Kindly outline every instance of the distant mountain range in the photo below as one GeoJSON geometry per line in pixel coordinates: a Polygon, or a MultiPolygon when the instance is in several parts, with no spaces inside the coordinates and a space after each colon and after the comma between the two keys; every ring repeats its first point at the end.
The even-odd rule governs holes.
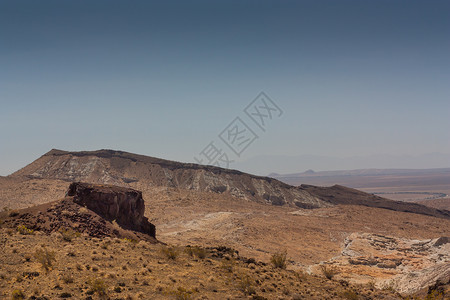
{"type": "Polygon", "coordinates": [[[342,158],[338,157],[315,155],[301,155],[295,156],[273,155],[266,155],[256,156],[243,161],[234,162],[232,167],[247,172],[260,175],[266,175],[274,172],[282,174],[298,173],[309,169],[318,171],[339,170],[371,169],[375,168],[380,169],[419,169],[442,168],[450,168],[450,154],[440,153],[430,153],[416,156],[406,155],[382,155],[354,156],[342,158]]]}
{"type": "Polygon", "coordinates": [[[301,173],[283,174],[271,173],[267,176],[274,178],[301,177],[317,177],[340,176],[363,176],[386,175],[402,175],[421,174],[446,173],[450,174],[450,168],[437,168],[433,169],[365,169],[347,170],[325,171],[320,171],[316,172],[311,169],[301,173]]]}

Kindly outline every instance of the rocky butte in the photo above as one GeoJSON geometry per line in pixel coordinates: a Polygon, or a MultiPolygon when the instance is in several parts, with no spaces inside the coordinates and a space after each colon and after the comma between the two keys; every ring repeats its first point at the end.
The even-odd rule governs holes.
{"type": "Polygon", "coordinates": [[[156,232],[155,227],[144,215],[145,205],[141,192],[130,188],[74,182],[70,185],[65,198],[60,200],[28,208],[13,212],[9,212],[8,217],[4,220],[4,224],[16,227],[21,225],[33,230],[43,231],[48,233],[66,230],[70,228],[82,233],[97,237],[109,236],[114,237],[122,237],[155,241],[156,232]]]}

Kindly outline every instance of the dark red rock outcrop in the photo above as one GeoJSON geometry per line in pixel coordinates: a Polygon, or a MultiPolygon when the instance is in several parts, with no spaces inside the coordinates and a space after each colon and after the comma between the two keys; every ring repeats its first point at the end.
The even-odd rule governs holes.
{"type": "Polygon", "coordinates": [[[96,185],[76,182],[70,185],[65,198],[55,201],[15,211],[6,211],[0,212],[0,218],[4,227],[17,229],[22,226],[31,230],[43,232],[48,234],[56,232],[74,234],[85,234],[95,237],[107,237],[126,238],[132,240],[141,240],[156,243],[155,228],[144,215],[145,205],[141,192],[127,188],[103,185],[96,185]]]}
{"type": "Polygon", "coordinates": [[[145,206],[142,196],[142,192],[133,189],[108,185],[98,185],[76,182],[71,184],[66,195],[73,197],[73,201],[78,204],[86,207],[109,221],[115,221],[123,228],[141,232],[149,235],[155,238],[155,226],[149,222],[145,216],[144,218],[145,206]]]}

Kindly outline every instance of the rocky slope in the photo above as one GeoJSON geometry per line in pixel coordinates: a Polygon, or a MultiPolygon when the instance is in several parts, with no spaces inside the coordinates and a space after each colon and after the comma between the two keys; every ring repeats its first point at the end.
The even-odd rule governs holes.
{"type": "MultiPolygon", "coordinates": [[[[337,279],[344,279],[352,282],[371,283],[376,287],[393,289],[404,295],[408,295],[420,292],[425,287],[431,286],[438,282],[449,288],[450,272],[450,237],[445,237],[423,240],[415,240],[384,235],[364,233],[353,233],[345,239],[344,247],[340,255],[324,264],[335,269],[337,279]]],[[[321,273],[319,265],[312,268],[317,273],[321,273]]]]}
{"type": "Polygon", "coordinates": [[[219,194],[225,193],[237,198],[263,203],[304,208],[311,208],[328,207],[339,204],[352,204],[385,208],[401,211],[411,212],[446,218],[450,218],[450,212],[429,208],[419,205],[392,201],[376,196],[340,187],[325,188],[306,186],[294,187],[272,178],[256,176],[232,170],[209,166],[182,163],[155,158],[118,151],[108,150],[73,152],[69,152],[58,150],[52,150],[9,177],[17,177],[26,176],[30,178],[55,179],[127,186],[142,190],[152,187],[163,187],[211,192],[219,194]]]}

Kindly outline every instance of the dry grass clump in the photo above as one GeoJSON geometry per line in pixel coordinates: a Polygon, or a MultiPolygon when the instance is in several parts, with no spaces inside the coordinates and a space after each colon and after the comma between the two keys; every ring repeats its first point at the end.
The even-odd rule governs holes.
{"type": "Polygon", "coordinates": [[[71,228],[63,229],[62,227],[59,231],[61,234],[64,241],[66,241],[71,242],[73,239],[81,236],[81,233],[80,233],[76,231],[71,228]]]}
{"type": "Polygon", "coordinates": [[[185,253],[192,257],[196,257],[200,259],[205,259],[208,253],[208,252],[205,248],[197,246],[186,246],[185,249],[185,253]]]}
{"type": "Polygon", "coordinates": [[[47,249],[44,247],[41,248],[36,250],[34,254],[35,259],[40,263],[46,272],[48,272],[52,266],[54,261],[56,261],[56,253],[47,249]]]}
{"type": "Polygon", "coordinates": [[[28,228],[24,225],[20,225],[17,227],[17,231],[21,234],[25,235],[29,235],[34,234],[34,230],[28,228]]]}
{"type": "Polygon", "coordinates": [[[22,290],[18,289],[17,289],[13,290],[13,291],[11,295],[11,299],[16,300],[18,300],[25,299],[25,295],[22,290]]]}
{"type": "Polygon", "coordinates": [[[74,282],[74,278],[72,274],[63,274],[61,277],[62,281],[67,284],[72,283],[74,282]]]}
{"type": "Polygon", "coordinates": [[[193,290],[189,290],[183,287],[178,287],[177,290],[173,291],[172,293],[175,297],[175,299],[180,300],[188,300],[192,299],[192,295],[194,292],[193,290]]]}
{"type": "Polygon", "coordinates": [[[232,273],[234,270],[236,262],[234,258],[229,258],[227,257],[223,259],[221,263],[221,269],[229,273],[232,273]]]}
{"type": "Polygon", "coordinates": [[[338,272],[336,268],[331,266],[323,265],[320,266],[322,272],[327,279],[332,280],[335,275],[339,273],[338,272]]]}
{"type": "Polygon", "coordinates": [[[286,267],[286,262],[287,252],[286,250],[282,252],[278,252],[272,255],[270,260],[273,266],[277,268],[285,269],[286,267]]]}
{"type": "Polygon", "coordinates": [[[107,295],[107,288],[106,284],[102,279],[98,278],[96,279],[92,279],[89,281],[90,289],[89,293],[93,294],[97,294],[100,298],[105,298],[107,295]]]}
{"type": "Polygon", "coordinates": [[[172,246],[173,247],[164,246],[162,247],[161,248],[161,253],[169,259],[174,260],[179,256],[179,252],[177,248],[172,246]]]}
{"type": "Polygon", "coordinates": [[[358,300],[359,298],[359,297],[356,293],[355,291],[351,290],[347,290],[345,291],[340,295],[344,298],[350,300],[358,300]]]}
{"type": "Polygon", "coordinates": [[[243,273],[239,275],[238,286],[239,288],[244,294],[248,295],[252,295],[256,293],[256,291],[254,285],[254,280],[248,274],[244,273],[243,273]]]}

